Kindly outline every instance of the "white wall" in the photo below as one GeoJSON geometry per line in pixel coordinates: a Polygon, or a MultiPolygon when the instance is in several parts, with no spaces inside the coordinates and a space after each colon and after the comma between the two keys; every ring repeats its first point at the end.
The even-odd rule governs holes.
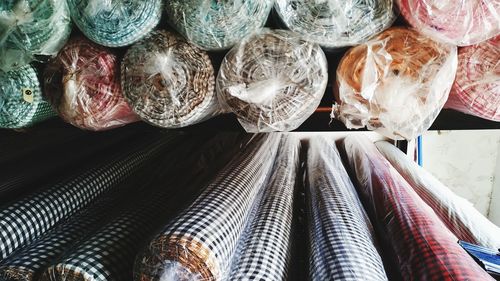
{"type": "MultiPolygon", "coordinates": [[[[489,213],[488,215],[491,221],[493,221],[496,225],[500,226],[500,152],[498,152],[497,158],[497,162],[493,187],[492,196],[491,200],[489,213]]],[[[500,142],[497,150],[498,151],[500,151],[500,142]]]]}

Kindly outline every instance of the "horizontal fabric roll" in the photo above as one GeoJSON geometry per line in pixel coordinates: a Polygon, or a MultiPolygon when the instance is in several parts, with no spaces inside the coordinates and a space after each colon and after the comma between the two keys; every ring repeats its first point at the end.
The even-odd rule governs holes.
{"type": "Polygon", "coordinates": [[[45,95],[61,118],[75,126],[84,129],[98,131],[115,128],[134,122],[139,119],[130,107],[123,97],[120,82],[120,69],[117,57],[111,50],[100,46],[82,37],[72,38],[55,59],[48,64],[44,73],[44,91],[45,95]]]}
{"type": "Polygon", "coordinates": [[[358,129],[366,126],[369,130],[374,130],[390,138],[397,139],[413,139],[420,135],[430,127],[443,107],[448,97],[455,75],[457,67],[457,48],[453,46],[435,42],[421,35],[414,30],[400,27],[395,27],[385,31],[368,42],[364,44],[353,48],[344,55],[337,70],[336,103],[333,110],[332,115],[339,119],[350,129],[358,129]]]}
{"type": "Polygon", "coordinates": [[[268,17],[273,4],[273,0],[239,0],[221,1],[205,0],[199,1],[187,0],[171,0],[165,2],[166,12],[170,25],[191,42],[203,49],[208,50],[222,50],[230,48],[245,37],[253,33],[260,31],[264,26],[268,17]]]}
{"type": "Polygon", "coordinates": [[[145,121],[153,125],[166,128],[175,128],[188,126],[205,120],[215,115],[219,111],[215,93],[215,76],[213,67],[207,53],[190,44],[181,37],[167,31],[156,31],[145,39],[131,47],[127,52],[122,63],[122,87],[126,99],[137,114],[145,121]]]}
{"type": "Polygon", "coordinates": [[[316,109],[320,103],[325,91],[328,80],[328,67],[325,55],[319,46],[304,40],[294,33],[283,30],[266,31],[248,37],[229,52],[224,59],[217,78],[217,89],[219,100],[223,108],[236,114],[240,123],[247,132],[291,131],[299,127],[316,109]]]}
{"type": "Polygon", "coordinates": [[[311,280],[388,280],[379,251],[372,225],[359,199],[355,189],[343,165],[334,141],[321,138],[311,138],[307,158],[308,214],[308,222],[310,246],[309,273],[311,280]]]}
{"type": "Polygon", "coordinates": [[[344,141],[345,148],[348,160],[358,182],[358,192],[368,212],[382,236],[391,246],[391,250],[404,280],[452,281],[457,280],[494,280],[459,246],[457,237],[450,232],[432,209],[424,202],[404,179],[378,151],[374,144],[364,136],[348,136],[344,141]]]}
{"type": "Polygon", "coordinates": [[[162,0],[150,0],[146,1],[140,0],[108,0],[104,1],[98,0],[68,0],[71,17],[80,30],[84,33],[86,37],[99,44],[110,47],[121,47],[130,45],[145,37],[149,33],[157,26],[161,18],[162,12],[162,0]]]}
{"type": "Polygon", "coordinates": [[[344,1],[325,0],[321,1],[299,0],[276,0],[275,7],[280,18],[289,29],[302,35],[306,39],[319,44],[324,47],[329,48],[337,48],[356,45],[364,42],[374,35],[390,27],[396,18],[393,9],[393,0],[366,0],[344,1]]]}
{"type": "Polygon", "coordinates": [[[70,35],[71,31],[71,23],[68,6],[65,0],[4,0],[0,2],[0,69],[4,71],[8,71],[19,68],[28,64],[34,60],[55,56],[63,46],[70,35]]]}

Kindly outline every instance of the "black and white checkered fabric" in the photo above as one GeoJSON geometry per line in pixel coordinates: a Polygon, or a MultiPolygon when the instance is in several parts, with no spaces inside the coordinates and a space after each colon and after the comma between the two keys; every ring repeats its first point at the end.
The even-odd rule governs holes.
{"type": "Polygon", "coordinates": [[[315,280],[388,280],[377,248],[373,228],[365,211],[358,197],[355,189],[343,165],[334,141],[320,138],[311,138],[307,161],[308,198],[310,249],[310,279],[315,280]]]}

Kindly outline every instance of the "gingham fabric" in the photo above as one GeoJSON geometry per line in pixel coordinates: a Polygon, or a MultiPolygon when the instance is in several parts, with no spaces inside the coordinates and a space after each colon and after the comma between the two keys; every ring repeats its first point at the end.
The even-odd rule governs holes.
{"type": "Polygon", "coordinates": [[[373,222],[376,222],[375,226],[389,245],[404,280],[454,281],[459,280],[493,280],[457,243],[458,239],[450,232],[433,211],[415,192],[411,187],[380,153],[372,142],[362,135],[350,135],[344,141],[345,149],[351,167],[355,173],[359,184],[359,194],[373,222]]]}
{"type": "Polygon", "coordinates": [[[388,280],[381,257],[379,253],[372,225],[358,197],[355,189],[342,163],[334,141],[320,138],[311,138],[307,157],[308,225],[310,244],[309,275],[311,279],[320,281],[329,280],[388,280]]]}

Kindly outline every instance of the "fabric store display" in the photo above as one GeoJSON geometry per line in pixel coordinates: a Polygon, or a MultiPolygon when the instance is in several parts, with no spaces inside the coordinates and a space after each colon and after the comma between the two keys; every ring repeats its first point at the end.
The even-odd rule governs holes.
{"type": "Polygon", "coordinates": [[[381,235],[391,246],[389,250],[396,261],[404,280],[427,280],[431,281],[456,280],[493,280],[485,271],[481,269],[467,253],[458,245],[456,236],[451,233],[433,210],[424,202],[404,179],[378,151],[375,145],[365,137],[357,135],[345,137],[344,144],[348,160],[358,182],[358,192],[371,218],[381,235]]]}
{"type": "Polygon", "coordinates": [[[122,63],[122,88],[126,99],[137,114],[145,121],[153,125],[166,128],[175,128],[188,126],[205,120],[218,113],[218,106],[215,91],[215,76],[213,67],[207,53],[190,44],[181,37],[165,31],[156,31],[145,39],[131,47],[127,52],[122,63]]]}
{"type": "Polygon", "coordinates": [[[44,90],[45,96],[50,102],[61,118],[79,128],[97,131],[119,127],[139,120],[123,97],[120,82],[120,69],[117,57],[111,50],[100,46],[82,37],[72,38],[56,57],[46,68],[44,74],[44,90]]]}
{"type": "Polygon", "coordinates": [[[477,45],[459,48],[458,53],[458,69],[456,79],[447,102],[444,108],[449,108],[490,120],[500,122],[500,35],[490,40],[477,45]]]}
{"type": "Polygon", "coordinates": [[[277,0],[275,4],[276,11],[285,25],[291,30],[300,34],[305,38],[322,46],[328,48],[337,48],[356,45],[365,42],[374,35],[390,27],[396,18],[394,13],[392,0],[369,0],[341,1],[327,0],[321,1],[299,0],[277,0]]]}
{"type": "Polygon", "coordinates": [[[162,11],[162,0],[150,0],[146,1],[136,0],[108,0],[104,1],[96,0],[68,0],[68,3],[72,19],[85,36],[91,40],[101,45],[109,47],[122,47],[130,45],[142,39],[156,27],[161,19],[162,11]]]}
{"type": "Polygon", "coordinates": [[[292,32],[283,30],[267,30],[261,33],[249,36],[231,50],[224,59],[217,78],[217,90],[220,103],[223,108],[236,114],[240,123],[247,132],[291,131],[299,127],[316,109],[320,103],[325,91],[328,81],[328,67],[325,55],[318,45],[305,41],[292,32]]]}
{"type": "Polygon", "coordinates": [[[479,43],[500,34],[500,2],[496,1],[482,0],[454,1],[437,1],[415,0],[396,0],[401,13],[408,23],[426,35],[437,40],[460,46],[465,46],[479,43]]]}
{"type": "Polygon", "coordinates": [[[308,224],[310,245],[309,274],[311,280],[388,280],[379,251],[372,225],[366,213],[339,155],[334,141],[323,138],[310,138],[307,160],[308,224]]]}
{"type": "Polygon", "coordinates": [[[415,163],[393,145],[386,142],[377,142],[376,145],[380,152],[392,165],[410,185],[423,201],[429,205],[448,228],[453,233],[461,240],[483,246],[496,249],[500,249],[500,228],[495,225],[484,216],[467,200],[457,195],[428,172],[415,163]]]}
{"type": "Polygon", "coordinates": [[[12,70],[17,69],[28,64],[34,60],[55,56],[65,43],[71,32],[71,22],[68,7],[65,0],[4,0],[0,2],[0,69],[6,72],[12,70]]]}
{"type": "Polygon", "coordinates": [[[448,97],[457,69],[457,48],[453,46],[435,42],[421,35],[414,30],[401,27],[395,27],[385,31],[368,42],[364,44],[353,48],[344,55],[337,70],[336,102],[333,109],[332,115],[339,119],[350,129],[358,129],[366,126],[369,130],[374,130],[390,138],[397,139],[413,139],[420,135],[430,127],[443,107],[448,97]]]}
{"type": "Polygon", "coordinates": [[[273,4],[273,0],[239,0],[221,1],[205,0],[199,1],[187,0],[171,0],[165,2],[166,12],[170,25],[191,42],[203,49],[208,50],[222,50],[230,48],[248,35],[259,32],[264,26],[268,17],[273,4]]]}

